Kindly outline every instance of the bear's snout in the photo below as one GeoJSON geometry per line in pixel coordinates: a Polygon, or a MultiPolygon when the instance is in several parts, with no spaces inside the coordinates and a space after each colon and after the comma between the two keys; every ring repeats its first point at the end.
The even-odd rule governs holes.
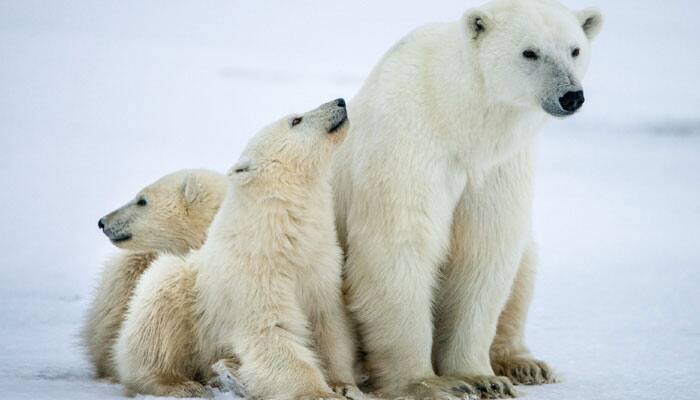
{"type": "Polygon", "coordinates": [[[572,91],[566,92],[563,96],[559,98],[559,102],[561,106],[565,111],[573,113],[579,109],[583,104],[585,100],[582,89],[577,91],[572,91]]]}
{"type": "Polygon", "coordinates": [[[113,213],[98,219],[98,228],[102,230],[105,235],[114,243],[125,241],[131,238],[132,236],[128,229],[128,222],[121,219],[114,220],[113,213]]]}
{"type": "Polygon", "coordinates": [[[328,133],[331,134],[335,133],[347,120],[347,116],[346,103],[343,98],[338,98],[333,102],[336,107],[335,109],[332,109],[329,122],[328,133]]]}

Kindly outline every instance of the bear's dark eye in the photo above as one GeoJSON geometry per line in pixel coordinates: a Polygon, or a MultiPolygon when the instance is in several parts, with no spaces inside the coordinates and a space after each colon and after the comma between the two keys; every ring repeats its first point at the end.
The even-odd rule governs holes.
{"type": "Polygon", "coordinates": [[[302,122],[302,117],[297,117],[292,120],[291,125],[293,127],[297,125],[302,122]]]}
{"type": "Polygon", "coordinates": [[[139,199],[136,203],[137,206],[141,206],[142,207],[147,205],[147,200],[144,198],[139,198],[139,199]]]}
{"type": "Polygon", "coordinates": [[[580,49],[579,48],[575,48],[572,52],[572,54],[571,52],[572,57],[576,57],[579,56],[580,52],[580,49]]]}
{"type": "Polygon", "coordinates": [[[523,55],[524,58],[532,60],[537,60],[539,57],[534,51],[530,50],[526,50],[522,53],[523,55]]]}

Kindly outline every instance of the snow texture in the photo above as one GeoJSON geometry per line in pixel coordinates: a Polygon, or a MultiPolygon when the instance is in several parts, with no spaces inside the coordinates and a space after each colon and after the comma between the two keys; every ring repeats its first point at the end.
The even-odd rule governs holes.
{"type": "MultiPolygon", "coordinates": [[[[139,188],[165,174],[184,167],[205,167],[224,171],[237,160],[244,144],[261,126],[285,114],[310,108],[335,97],[351,98],[381,54],[408,31],[427,22],[456,19],[474,2],[455,0],[438,2],[374,1],[301,1],[229,2],[108,0],[91,2],[17,0],[0,2],[0,225],[4,230],[0,244],[0,399],[86,399],[123,397],[121,386],[92,380],[90,368],[77,343],[77,333],[103,259],[115,250],[96,228],[98,218],[131,198],[139,188]]],[[[700,363],[700,63],[700,3],[694,1],[570,0],[565,3],[574,8],[596,5],[606,12],[606,26],[595,42],[591,68],[584,83],[587,101],[579,116],[550,122],[541,136],[535,208],[535,232],[540,245],[541,266],[528,326],[528,341],[535,355],[549,362],[563,376],[562,384],[522,388],[528,399],[699,399],[700,389],[695,383],[700,363]]]]}

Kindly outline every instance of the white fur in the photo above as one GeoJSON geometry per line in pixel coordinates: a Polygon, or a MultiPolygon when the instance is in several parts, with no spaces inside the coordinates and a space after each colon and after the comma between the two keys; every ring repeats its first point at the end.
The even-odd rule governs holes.
{"type": "MultiPolygon", "coordinates": [[[[335,162],[336,217],[341,240],[347,252],[346,282],[349,305],[358,322],[372,375],[380,391],[392,395],[463,396],[451,377],[485,387],[481,395],[504,396],[516,394],[506,378],[495,378],[488,353],[526,247],[531,241],[532,164],[536,133],[547,117],[543,109],[551,107],[565,91],[578,89],[590,56],[589,41],[577,16],[552,0],[502,0],[468,11],[459,21],[422,27],[398,42],[377,65],[349,107],[352,129],[335,162]],[[523,50],[534,48],[540,55],[538,62],[523,58],[523,50]],[[581,49],[576,59],[570,54],[575,46],[581,49]]],[[[601,19],[599,14],[589,10],[587,16],[589,37],[597,32],[601,19]]],[[[512,334],[513,342],[522,334],[512,334]]]]}
{"type": "Polygon", "coordinates": [[[341,254],[335,231],[331,188],[328,182],[331,155],[345,134],[345,127],[329,135],[329,130],[345,117],[345,110],[330,103],[301,116],[304,121],[295,127],[290,123],[295,117],[285,118],[262,130],[250,143],[240,163],[230,171],[230,188],[203,247],[185,258],[162,257],[144,275],[137,289],[116,347],[116,358],[120,379],[133,392],[161,395],[184,396],[205,394],[202,384],[210,374],[210,367],[220,359],[229,360],[236,370],[232,371],[252,397],[267,398],[335,397],[330,388],[354,388],[353,375],[354,347],[341,298],[341,254]]]}
{"type": "Polygon", "coordinates": [[[132,201],[101,219],[107,228],[119,225],[119,233],[132,235],[130,239],[114,243],[124,250],[107,261],[101,273],[94,297],[89,307],[81,334],[82,341],[98,378],[115,379],[114,363],[112,359],[113,345],[124,318],[133,290],[142,274],[156,258],[159,253],[182,254],[203,244],[209,226],[223,199],[228,183],[224,176],[215,172],[203,170],[181,170],[166,176],[142,189],[132,201]],[[140,198],[148,198],[147,206],[139,206],[135,204],[140,198]]]}

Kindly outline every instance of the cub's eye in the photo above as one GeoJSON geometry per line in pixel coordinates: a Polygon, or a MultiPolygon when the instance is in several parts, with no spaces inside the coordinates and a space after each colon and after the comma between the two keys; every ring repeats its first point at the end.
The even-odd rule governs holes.
{"type": "Polygon", "coordinates": [[[147,200],[144,198],[139,198],[139,199],[136,203],[136,205],[142,207],[147,205],[147,200]]]}
{"type": "Polygon", "coordinates": [[[575,48],[572,52],[572,54],[571,52],[572,57],[576,57],[579,56],[580,52],[580,49],[579,48],[575,48]]]}
{"type": "Polygon", "coordinates": [[[292,127],[297,125],[302,122],[302,117],[297,117],[292,120],[291,125],[292,127]]]}
{"type": "Polygon", "coordinates": [[[537,60],[539,57],[534,51],[530,50],[526,50],[522,53],[523,55],[524,58],[532,60],[537,60]]]}

